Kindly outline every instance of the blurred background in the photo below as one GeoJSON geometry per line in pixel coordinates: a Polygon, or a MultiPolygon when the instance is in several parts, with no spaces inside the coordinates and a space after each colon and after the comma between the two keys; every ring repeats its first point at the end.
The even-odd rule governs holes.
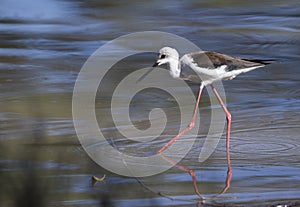
{"type": "MultiPolygon", "coordinates": [[[[205,1],[199,0],[183,1],[175,0],[155,1],[50,0],[0,0],[0,201],[0,206],[143,206],[199,206],[199,197],[195,194],[190,176],[184,171],[174,168],[162,174],[138,180],[117,175],[104,170],[90,159],[80,145],[75,132],[72,119],[72,94],[77,75],[87,58],[102,45],[120,36],[134,32],[151,30],[169,32],[186,38],[205,50],[212,50],[235,56],[264,59],[277,59],[276,64],[240,76],[232,81],[224,82],[228,106],[233,118],[232,129],[231,158],[233,173],[230,189],[215,200],[208,201],[200,206],[269,206],[283,204],[296,207],[300,201],[300,78],[299,74],[300,38],[300,4],[298,0],[275,1],[257,0],[252,1],[220,0],[205,1]],[[94,175],[101,177],[105,174],[106,180],[93,185],[90,178],[94,175]],[[165,198],[162,194],[172,196],[173,199],[165,198]]],[[[197,143],[181,164],[195,171],[198,188],[204,196],[209,197],[217,195],[225,185],[227,167],[224,139],[222,139],[213,155],[204,163],[197,163],[201,141],[197,143]]],[[[157,91],[148,91],[141,100],[135,100],[136,105],[143,104],[147,97],[155,107],[165,108],[171,118],[170,135],[177,134],[179,121],[177,104],[163,94],[160,96],[157,91]]],[[[123,74],[118,72],[130,68],[152,66],[156,55],[144,56],[131,59],[117,68],[115,76],[123,74]]],[[[204,138],[208,128],[210,109],[208,96],[205,92],[200,105],[201,123],[199,139],[204,138]]],[[[101,102],[95,104],[100,114],[109,111],[109,105],[101,102]]],[[[157,143],[151,143],[158,148],[171,137],[166,135],[157,143]]],[[[106,132],[112,137],[116,135],[113,127],[107,127],[106,132]]],[[[135,143],[129,143],[122,148],[135,149],[135,143]]],[[[139,120],[145,124],[144,128],[148,126],[147,120],[139,120]]]]}

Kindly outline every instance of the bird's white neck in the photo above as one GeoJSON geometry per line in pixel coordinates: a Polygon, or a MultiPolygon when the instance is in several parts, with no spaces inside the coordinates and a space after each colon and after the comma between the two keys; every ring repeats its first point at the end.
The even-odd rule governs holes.
{"type": "Polygon", "coordinates": [[[179,60],[173,60],[169,62],[170,71],[170,75],[174,78],[180,78],[181,68],[179,62],[179,60]]]}

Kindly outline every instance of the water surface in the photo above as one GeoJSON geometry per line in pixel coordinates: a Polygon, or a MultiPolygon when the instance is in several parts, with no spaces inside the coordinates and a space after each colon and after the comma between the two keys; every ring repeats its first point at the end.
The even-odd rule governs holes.
{"type": "MultiPolygon", "coordinates": [[[[151,30],[170,32],[186,38],[198,45],[202,50],[213,50],[236,56],[265,59],[276,59],[277,63],[250,73],[244,74],[233,80],[224,82],[228,107],[232,114],[231,160],[232,172],[231,186],[226,193],[202,203],[201,206],[269,206],[283,204],[294,206],[299,205],[300,197],[300,156],[299,152],[300,102],[299,80],[300,28],[299,2],[291,0],[282,2],[264,1],[253,1],[249,3],[238,1],[131,1],[127,3],[116,1],[105,2],[85,1],[67,1],[45,0],[39,1],[3,0],[0,6],[0,85],[1,89],[0,114],[0,159],[0,176],[1,206],[23,206],[25,201],[30,206],[60,205],[64,206],[199,206],[200,201],[194,190],[191,178],[189,174],[175,167],[162,174],[138,180],[117,175],[104,170],[90,159],[80,145],[73,126],[71,106],[73,88],[79,71],[86,60],[97,48],[109,41],[122,35],[134,32],[151,30]],[[106,181],[92,186],[91,175],[101,176],[106,173],[106,181]]],[[[211,157],[202,164],[197,161],[200,148],[207,133],[211,109],[207,93],[205,91],[200,105],[201,123],[199,140],[180,165],[187,167],[195,172],[198,188],[202,195],[209,198],[215,197],[225,186],[227,168],[224,136],[211,157]]],[[[140,123],[141,128],[148,128],[147,116],[139,113],[149,109],[149,105],[165,109],[170,119],[168,134],[153,142],[143,145],[122,140],[111,123],[104,123],[106,133],[114,139],[120,139],[120,149],[129,153],[138,149],[144,152],[152,153],[178,132],[180,118],[176,102],[166,95],[154,90],[148,91],[134,101],[132,118],[140,123]]],[[[108,82],[117,80],[129,69],[153,64],[153,54],[135,57],[121,64],[108,82]]],[[[99,115],[110,111],[109,98],[105,94],[96,98],[96,110],[99,115]]],[[[198,86],[192,86],[196,94],[198,86]]]]}

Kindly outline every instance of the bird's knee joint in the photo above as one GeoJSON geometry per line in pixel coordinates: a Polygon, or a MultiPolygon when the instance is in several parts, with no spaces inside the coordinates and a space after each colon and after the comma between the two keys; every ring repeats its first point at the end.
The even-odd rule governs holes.
{"type": "Polygon", "coordinates": [[[188,126],[189,129],[192,129],[194,127],[194,123],[190,123],[188,126]]]}
{"type": "Polygon", "coordinates": [[[229,112],[226,116],[227,120],[230,121],[231,121],[231,114],[229,112]]]}
{"type": "Polygon", "coordinates": [[[190,170],[188,172],[193,178],[195,175],[194,171],[190,170]]]}

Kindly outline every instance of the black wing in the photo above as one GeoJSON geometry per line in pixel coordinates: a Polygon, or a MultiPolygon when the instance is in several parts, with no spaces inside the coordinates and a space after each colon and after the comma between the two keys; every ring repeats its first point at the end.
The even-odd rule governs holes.
{"type": "Polygon", "coordinates": [[[197,52],[188,54],[188,56],[192,58],[194,63],[195,63],[200,67],[206,68],[213,69],[217,68],[223,65],[227,66],[226,70],[230,71],[233,70],[241,69],[246,68],[258,66],[263,66],[269,63],[270,65],[269,60],[263,61],[265,60],[246,59],[243,59],[215,52],[209,51],[199,51],[201,52],[197,52]]]}

